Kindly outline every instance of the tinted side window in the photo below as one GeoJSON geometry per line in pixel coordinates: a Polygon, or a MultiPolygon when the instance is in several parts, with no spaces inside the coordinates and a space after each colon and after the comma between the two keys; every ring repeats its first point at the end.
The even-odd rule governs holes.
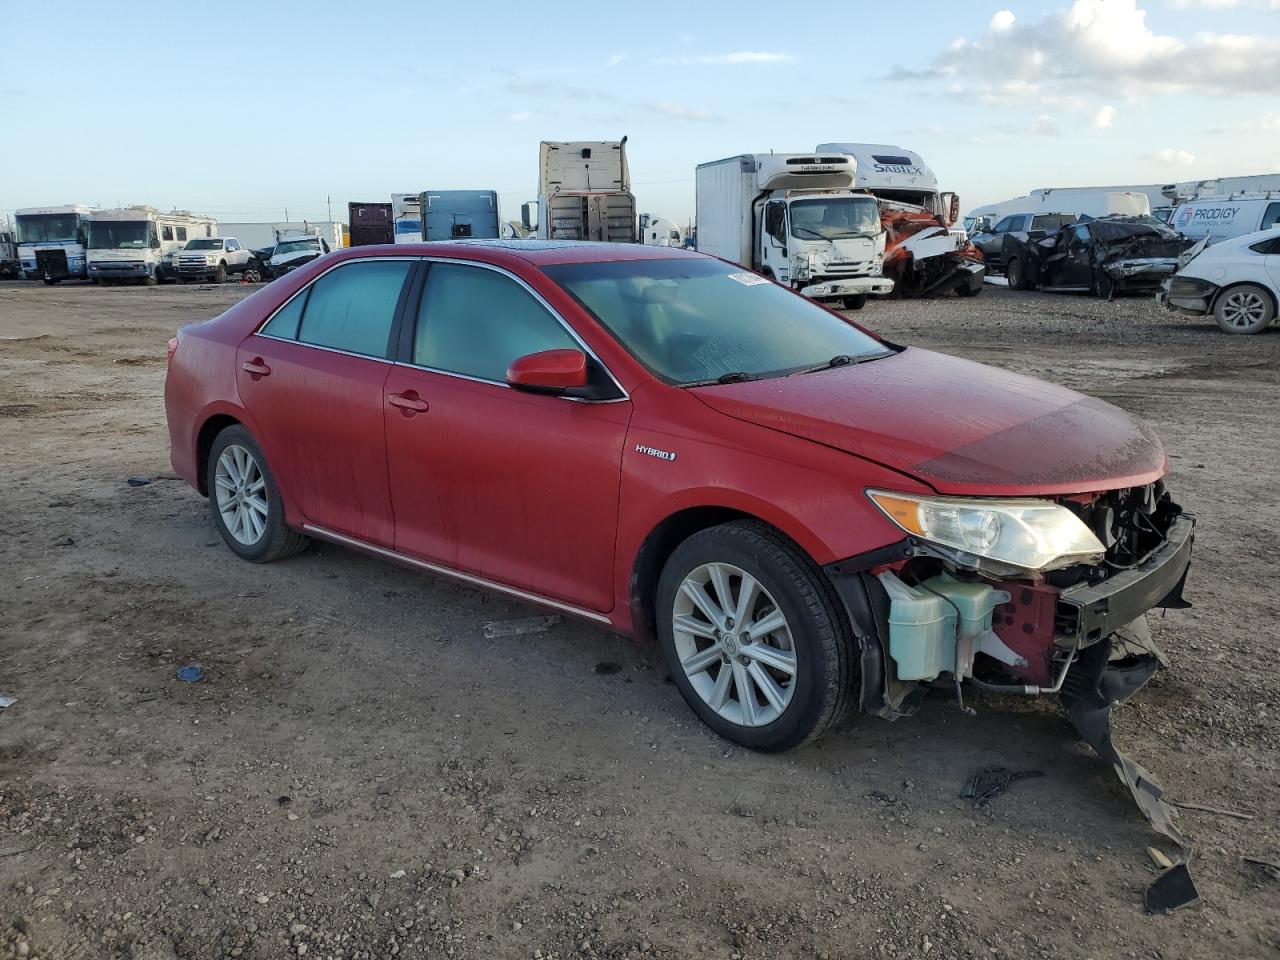
{"type": "Polygon", "coordinates": [[[1264,213],[1259,229],[1261,230],[1270,228],[1280,224],[1280,202],[1273,202],[1268,205],[1264,213]]]}
{"type": "Polygon", "coordinates": [[[180,226],[176,228],[177,239],[180,241],[187,241],[187,231],[185,227],[180,226]]]}
{"type": "Polygon", "coordinates": [[[998,222],[992,230],[995,233],[1003,233],[1008,232],[1014,229],[1013,223],[1017,218],[1010,216],[1004,218],[998,222]]]}
{"type": "Polygon", "coordinates": [[[1250,245],[1249,249],[1261,255],[1280,255],[1280,237],[1277,237],[1264,240],[1254,244],[1250,245]]]}
{"type": "Polygon", "coordinates": [[[507,276],[488,269],[450,264],[431,265],[417,320],[414,353],[414,364],[497,382],[505,382],[507,368],[514,359],[531,353],[560,348],[582,349],[555,317],[521,286],[507,276]]]}
{"type": "Polygon", "coordinates": [[[162,239],[165,241],[172,241],[174,238],[172,225],[164,225],[162,228],[162,239]]]}
{"type": "Polygon", "coordinates": [[[298,339],[302,342],[374,357],[385,357],[391,327],[403,284],[412,265],[409,261],[374,260],[344,265],[329,272],[314,282],[300,324],[298,339]]]}
{"type": "Polygon", "coordinates": [[[309,294],[309,289],[305,289],[296,295],[277,312],[260,331],[262,334],[285,339],[296,339],[300,319],[309,294]]]}

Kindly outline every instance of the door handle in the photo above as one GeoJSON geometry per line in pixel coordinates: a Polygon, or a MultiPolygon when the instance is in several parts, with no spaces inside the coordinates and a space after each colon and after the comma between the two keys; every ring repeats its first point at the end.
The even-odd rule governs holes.
{"type": "Polygon", "coordinates": [[[252,360],[242,363],[242,370],[248,373],[256,379],[270,374],[270,368],[259,356],[252,360]]]}
{"type": "Polygon", "coordinates": [[[412,416],[419,413],[426,413],[429,409],[428,402],[420,398],[415,391],[410,390],[402,394],[390,394],[386,401],[391,405],[400,409],[407,416],[412,416]]]}

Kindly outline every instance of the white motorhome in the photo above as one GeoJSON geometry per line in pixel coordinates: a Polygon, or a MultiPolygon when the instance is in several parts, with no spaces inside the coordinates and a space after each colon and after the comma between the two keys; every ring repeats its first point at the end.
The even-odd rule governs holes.
{"type": "Polygon", "coordinates": [[[1169,224],[1184,236],[1195,239],[1207,237],[1211,243],[1271,228],[1280,225],[1280,192],[1274,194],[1248,195],[1232,197],[1215,197],[1192,200],[1181,204],[1174,212],[1169,224]]]}
{"type": "Polygon", "coordinates": [[[683,247],[683,236],[682,232],[676,223],[666,218],[654,216],[650,214],[640,214],[639,221],[641,242],[647,245],[670,247],[683,247]]]}
{"type": "Polygon", "coordinates": [[[80,204],[19,209],[14,214],[16,232],[17,252],[23,278],[33,280],[39,278],[51,286],[63,279],[83,278],[87,275],[85,249],[87,226],[93,211],[87,206],[80,204]]]}
{"type": "Polygon", "coordinates": [[[625,147],[628,138],[623,137],[621,141],[583,142],[540,142],[537,238],[545,239],[590,240],[612,242],[637,242],[636,200],[630,190],[630,179],[625,147]]]}
{"type": "Polygon", "coordinates": [[[781,154],[744,154],[698,165],[696,173],[697,250],[753,269],[816,300],[840,301],[854,310],[865,304],[868,295],[886,295],[893,290],[893,282],[881,274],[886,240],[876,197],[851,189],[856,177],[856,161],[848,155],[781,154]]]}
{"type": "Polygon", "coordinates": [[[152,206],[134,205],[129,207],[95,211],[89,224],[87,251],[89,277],[96,282],[107,284],[125,280],[153,285],[164,279],[177,278],[175,257],[191,238],[217,236],[217,221],[211,218],[176,210],[164,213],[152,206]]]}

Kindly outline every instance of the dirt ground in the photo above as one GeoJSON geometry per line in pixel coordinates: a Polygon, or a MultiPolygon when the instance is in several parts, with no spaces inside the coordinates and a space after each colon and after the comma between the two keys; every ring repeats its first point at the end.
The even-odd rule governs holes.
{"type": "Polygon", "coordinates": [[[1203,904],[1170,916],[1145,916],[1140,894],[1156,873],[1145,848],[1157,840],[1111,772],[1080,743],[1056,704],[972,695],[973,718],[937,694],[909,721],[856,718],[816,747],[777,757],[741,751],[702,728],[666,679],[657,650],[566,619],[543,634],[485,639],[483,624],[543,611],[325,544],[269,567],[241,563],[220,543],[198,494],[170,476],[162,394],[166,341],[182,323],[215,315],[250,287],[97,288],[1,283],[0,295],[0,692],[18,700],[0,711],[0,958],[541,958],[1207,958],[1280,957],[1280,873],[1241,861],[1247,855],[1280,862],[1280,660],[1277,468],[1280,463],[1280,327],[1256,337],[1227,337],[1210,322],[1172,317],[1144,299],[1108,302],[988,288],[978,299],[872,304],[859,317],[892,340],[941,349],[1056,381],[1115,402],[1152,424],[1170,449],[1172,491],[1200,520],[1188,596],[1196,606],[1152,621],[1173,665],[1116,714],[1117,743],[1161,778],[1171,798],[1247,813],[1252,819],[1184,810],[1203,904]],[[978,812],[958,797],[967,777],[986,765],[1041,770],[978,812]],[[180,683],[174,671],[192,661],[205,666],[205,682],[180,683]]]}

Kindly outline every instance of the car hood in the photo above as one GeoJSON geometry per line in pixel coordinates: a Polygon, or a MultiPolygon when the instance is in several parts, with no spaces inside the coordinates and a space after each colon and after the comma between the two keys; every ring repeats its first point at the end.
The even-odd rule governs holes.
{"type": "Polygon", "coordinates": [[[1164,474],[1167,460],[1160,442],[1150,430],[1113,405],[1055,385],[985,365],[911,347],[884,359],[807,374],[691,389],[696,398],[725,415],[836,448],[908,474],[947,494],[1007,496],[1081,493],[1147,484],[1164,474]]]}

